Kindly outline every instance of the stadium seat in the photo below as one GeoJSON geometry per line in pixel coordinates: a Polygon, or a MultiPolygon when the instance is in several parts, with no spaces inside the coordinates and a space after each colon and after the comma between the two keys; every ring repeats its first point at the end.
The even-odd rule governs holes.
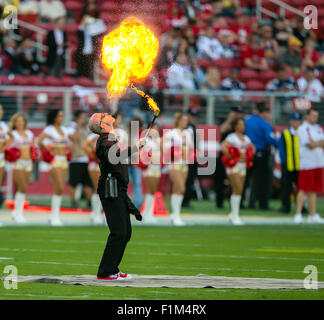
{"type": "Polygon", "coordinates": [[[246,84],[246,89],[249,91],[261,91],[265,90],[265,83],[257,80],[249,80],[246,84]]]}
{"type": "Polygon", "coordinates": [[[215,62],[208,60],[204,59],[200,59],[199,58],[198,63],[202,68],[207,68],[213,66],[213,63],[215,62]]]}
{"type": "Polygon", "coordinates": [[[45,85],[48,86],[53,86],[57,87],[62,86],[62,84],[60,79],[53,76],[47,76],[44,80],[45,85]]]}
{"type": "Polygon", "coordinates": [[[76,79],[78,81],[76,81],[78,85],[86,87],[94,87],[95,85],[91,79],[85,77],[81,77],[76,79]]]}
{"type": "Polygon", "coordinates": [[[44,82],[43,77],[35,75],[31,76],[28,76],[29,85],[34,86],[40,86],[44,84],[44,82]]]}
{"type": "Polygon", "coordinates": [[[64,86],[70,87],[76,84],[76,79],[70,76],[63,76],[62,79],[61,85],[64,86]]]}
{"type": "Polygon", "coordinates": [[[212,62],[212,65],[215,66],[222,68],[235,68],[237,65],[237,60],[233,59],[219,59],[212,62]]]}
{"type": "Polygon", "coordinates": [[[120,3],[113,1],[107,1],[102,3],[101,2],[100,9],[101,11],[105,11],[109,12],[114,11],[119,11],[120,9],[120,3]]]}
{"type": "Polygon", "coordinates": [[[7,75],[0,75],[0,85],[8,85],[12,83],[12,82],[8,77],[7,75]]]}
{"type": "Polygon", "coordinates": [[[227,68],[221,68],[220,70],[222,80],[223,79],[229,76],[230,72],[231,69],[227,68]]]}
{"type": "Polygon", "coordinates": [[[238,76],[241,81],[246,82],[250,80],[258,79],[259,77],[257,72],[253,70],[245,68],[244,68],[242,69],[241,69],[238,76]]]}
{"type": "Polygon", "coordinates": [[[25,86],[30,85],[29,82],[28,77],[20,75],[15,75],[12,81],[12,84],[15,85],[25,86]]]}
{"type": "Polygon", "coordinates": [[[75,1],[71,0],[64,3],[65,8],[69,11],[74,13],[77,16],[75,17],[80,17],[82,12],[83,4],[81,1],[75,1]]]}
{"type": "Polygon", "coordinates": [[[276,72],[272,71],[273,70],[269,70],[267,71],[261,71],[259,75],[259,79],[264,80],[267,82],[275,78],[276,76],[276,72]]]}

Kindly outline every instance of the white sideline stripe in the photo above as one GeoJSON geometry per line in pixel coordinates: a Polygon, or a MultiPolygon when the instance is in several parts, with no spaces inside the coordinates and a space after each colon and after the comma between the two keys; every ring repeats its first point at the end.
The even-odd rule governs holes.
{"type": "MultiPolygon", "coordinates": [[[[304,261],[308,260],[317,261],[324,261],[324,259],[318,258],[299,258],[277,257],[253,256],[244,256],[230,255],[208,254],[192,254],[190,253],[186,254],[180,253],[150,252],[149,255],[162,256],[179,256],[210,257],[221,258],[244,259],[250,259],[273,260],[283,260],[304,261]]],[[[93,251],[77,250],[72,250],[50,249],[47,250],[43,249],[36,249],[14,248],[0,248],[0,251],[13,251],[20,252],[18,251],[26,252],[30,251],[31,252],[42,252],[65,253],[90,253],[97,254],[93,251]]],[[[144,252],[129,252],[126,254],[135,255],[148,255],[144,252]]]]}
{"type": "MultiPolygon", "coordinates": [[[[304,274],[302,269],[298,271],[286,270],[277,270],[255,269],[242,269],[224,268],[220,268],[198,267],[190,267],[186,266],[185,269],[196,270],[196,271],[201,270],[210,270],[215,271],[219,270],[226,271],[243,271],[252,272],[250,271],[257,272],[272,272],[283,273],[304,274]]],[[[63,262],[59,262],[37,261],[25,261],[22,263],[39,264],[60,265],[68,265],[89,267],[98,267],[98,264],[73,263],[63,262]]],[[[149,266],[151,267],[149,268],[170,270],[170,266],[149,266]]],[[[143,268],[143,265],[138,265],[130,264],[127,266],[134,268],[143,268]]],[[[185,268],[183,267],[172,266],[173,269],[178,269],[182,270],[185,268]]],[[[318,272],[319,274],[323,274],[324,272],[318,272]]]]}
{"type": "MultiPolygon", "coordinates": [[[[30,294],[24,294],[6,293],[2,293],[2,295],[7,296],[13,296],[32,297],[39,297],[52,299],[53,298],[62,299],[66,298],[67,299],[74,299],[72,298],[79,299],[87,299],[91,298],[107,300],[107,297],[100,296],[94,295],[90,295],[72,296],[68,296],[50,295],[30,294]]],[[[142,298],[130,297],[115,297],[114,295],[114,300],[122,300],[126,299],[131,300],[139,300],[142,298]]],[[[1,296],[0,294],[0,298],[2,298],[1,296]]]]}

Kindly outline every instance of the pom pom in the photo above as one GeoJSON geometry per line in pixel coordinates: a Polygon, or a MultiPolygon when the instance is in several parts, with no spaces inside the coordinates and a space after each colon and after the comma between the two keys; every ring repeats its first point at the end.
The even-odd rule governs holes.
{"type": "Polygon", "coordinates": [[[6,148],[5,151],[5,157],[6,161],[11,162],[11,163],[17,161],[17,160],[20,156],[20,150],[17,148],[6,148]]]}

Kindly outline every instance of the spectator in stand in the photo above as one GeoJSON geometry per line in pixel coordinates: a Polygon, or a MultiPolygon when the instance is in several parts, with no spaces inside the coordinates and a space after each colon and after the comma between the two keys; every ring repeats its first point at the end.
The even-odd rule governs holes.
{"type": "Polygon", "coordinates": [[[323,191],[323,181],[324,155],[323,149],[324,147],[324,133],[322,127],[317,124],[319,114],[317,110],[309,109],[306,114],[304,122],[298,128],[297,132],[299,143],[300,165],[300,169],[298,179],[298,188],[296,214],[294,218],[295,223],[303,223],[302,208],[304,203],[305,193],[307,194],[309,210],[308,223],[324,223],[324,219],[316,212],[317,193],[323,191]]]}
{"type": "Polygon", "coordinates": [[[168,36],[165,41],[165,43],[161,50],[158,60],[157,65],[157,67],[159,70],[170,67],[174,60],[174,40],[172,36],[168,36]]]}
{"type": "Polygon", "coordinates": [[[242,52],[243,64],[244,67],[258,71],[268,70],[269,66],[267,61],[265,57],[265,52],[263,48],[261,46],[261,40],[258,36],[253,36],[251,40],[251,46],[249,46],[242,52]]]}
{"type": "Polygon", "coordinates": [[[265,90],[279,92],[277,91],[285,92],[294,90],[298,90],[298,88],[296,82],[293,78],[286,75],[285,68],[282,66],[278,66],[276,72],[277,70],[277,77],[272,80],[267,84],[266,88],[267,89],[265,90]]]}
{"type": "Polygon", "coordinates": [[[12,73],[16,74],[20,72],[18,63],[17,50],[17,45],[15,40],[9,37],[7,37],[6,39],[5,37],[3,51],[6,56],[8,61],[7,63],[8,69],[8,73],[12,73]]]}
{"type": "Polygon", "coordinates": [[[305,43],[305,47],[301,49],[301,56],[303,60],[302,67],[304,71],[307,67],[314,68],[318,67],[323,66],[324,62],[324,56],[320,52],[315,50],[315,42],[311,39],[307,39],[305,43]]]}
{"type": "Polygon", "coordinates": [[[30,75],[39,73],[40,69],[39,62],[37,61],[35,48],[32,47],[31,40],[30,38],[26,37],[21,41],[20,46],[18,49],[18,54],[17,58],[21,71],[24,75],[30,75]]]}
{"type": "Polygon", "coordinates": [[[274,25],[274,37],[276,40],[279,46],[282,47],[286,48],[288,45],[289,37],[290,39],[292,31],[288,21],[282,18],[279,18],[275,20],[274,25]]]}
{"type": "Polygon", "coordinates": [[[188,56],[189,56],[189,48],[188,43],[186,39],[182,38],[179,43],[177,47],[175,52],[175,56],[178,56],[180,54],[184,54],[188,56]]]}
{"type": "Polygon", "coordinates": [[[178,5],[174,5],[171,10],[171,13],[167,16],[166,21],[167,25],[172,28],[181,28],[187,25],[187,20],[186,16],[184,16],[180,9],[178,5]]]}
{"type": "Polygon", "coordinates": [[[223,80],[221,85],[221,89],[227,91],[231,91],[232,94],[230,96],[226,96],[226,99],[230,101],[240,101],[243,99],[242,95],[242,91],[246,90],[245,89],[245,85],[238,80],[238,69],[234,68],[230,70],[230,72],[229,76],[223,80]]]}
{"type": "Polygon", "coordinates": [[[189,23],[189,24],[193,24],[195,22],[198,9],[197,5],[199,5],[199,0],[198,3],[194,0],[185,0],[184,3],[185,14],[187,19],[189,23]]]}
{"type": "Polygon", "coordinates": [[[288,49],[282,54],[280,60],[279,58],[279,63],[283,65],[289,70],[293,71],[295,74],[299,74],[301,66],[302,66],[302,59],[300,51],[302,44],[302,42],[295,37],[293,36],[289,38],[288,45],[288,49]]]}
{"type": "Polygon", "coordinates": [[[7,74],[11,67],[11,61],[2,49],[1,44],[0,45],[0,74],[7,74]]]}
{"type": "Polygon", "coordinates": [[[197,40],[195,36],[192,28],[189,27],[185,29],[184,33],[184,37],[187,41],[188,45],[188,52],[189,56],[197,57],[198,53],[197,42],[197,40]]]}
{"type": "Polygon", "coordinates": [[[65,26],[65,17],[60,17],[55,22],[55,28],[47,33],[46,44],[48,46],[48,50],[46,64],[48,68],[48,73],[53,76],[60,77],[62,76],[62,71],[64,68],[65,61],[64,60],[65,51],[68,45],[67,42],[67,35],[64,30],[65,26]]]}
{"type": "Polygon", "coordinates": [[[293,35],[301,41],[303,46],[305,45],[306,40],[310,38],[314,40],[316,39],[316,37],[315,33],[311,30],[306,30],[304,27],[304,18],[300,17],[302,18],[298,18],[296,22],[296,26],[297,27],[293,28],[293,35]]]}
{"type": "Polygon", "coordinates": [[[195,75],[192,71],[191,66],[190,66],[188,57],[184,54],[179,54],[176,58],[175,62],[169,68],[167,73],[167,77],[166,81],[169,87],[173,89],[194,89],[196,88],[195,81],[194,82],[195,75]]]}
{"type": "Polygon", "coordinates": [[[279,57],[281,53],[279,46],[277,42],[273,37],[273,30],[271,26],[269,25],[264,25],[261,29],[262,38],[262,42],[261,46],[264,50],[266,59],[267,59],[269,65],[274,65],[279,57]]]}
{"type": "Polygon", "coordinates": [[[306,98],[314,102],[319,102],[323,101],[324,88],[320,80],[316,78],[315,79],[314,69],[310,68],[307,68],[304,74],[304,77],[298,79],[297,82],[299,90],[300,92],[304,93],[306,98]]]}
{"type": "Polygon", "coordinates": [[[221,15],[224,16],[234,18],[235,16],[235,12],[240,6],[240,1],[238,0],[222,0],[222,5],[223,9],[221,15]]]}
{"type": "Polygon", "coordinates": [[[198,39],[197,45],[198,49],[198,57],[202,59],[213,60],[215,60],[220,59],[224,51],[222,46],[218,39],[216,38],[214,30],[212,27],[208,27],[206,31],[205,35],[200,36],[198,39]]]}
{"type": "Polygon", "coordinates": [[[232,29],[236,34],[237,35],[237,39],[239,43],[246,43],[248,35],[251,33],[251,27],[246,23],[246,19],[243,12],[241,11],[237,11],[235,14],[236,19],[235,20],[237,24],[238,25],[233,26],[232,29]]]}
{"type": "Polygon", "coordinates": [[[39,6],[39,14],[41,22],[47,23],[50,22],[55,22],[57,19],[66,15],[66,10],[63,4],[60,0],[41,0],[39,6]]]}
{"type": "Polygon", "coordinates": [[[237,52],[237,48],[230,39],[231,39],[231,36],[229,34],[225,33],[224,33],[219,36],[219,39],[223,47],[223,50],[222,57],[226,59],[232,59],[236,58],[237,52]]]}
{"type": "Polygon", "coordinates": [[[201,88],[203,90],[220,90],[221,88],[221,76],[219,71],[217,67],[209,67],[206,72],[205,77],[205,81],[202,83],[201,88]]]}
{"type": "Polygon", "coordinates": [[[96,18],[100,17],[99,16],[99,8],[96,2],[96,0],[86,0],[83,6],[82,13],[82,17],[84,17],[86,15],[96,18]]]}
{"type": "Polygon", "coordinates": [[[299,163],[300,163],[298,135],[297,134],[297,130],[301,123],[301,114],[297,113],[293,113],[290,117],[290,123],[289,127],[282,132],[278,145],[281,163],[282,171],[281,183],[282,205],[279,211],[282,213],[290,213],[291,209],[291,200],[290,200],[294,184],[297,188],[298,178],[298,173],[300,168],[299,163]]]}
{"type": "Polygon", "coordinates": [[[81,21],[77,32],[78,42],[78,47],[76,51],[75,59],[77,64],[77,70],[78,76],[82,76],[90,78],[93,78],[94,64],[96,59],[97,53],[97,42],[98,38],[106,29],[105,25],[101,19],[97,19],[89,15],[84,15],[81,21]]]}
{"type": "Polygon", "coordinates": [[[214,19],[213,18],[212,26],[214,30],[215,34],[216,37],[219,38],[223,36],[224,35],[226,35],[228,38],[229,43],[231,44],[237,41],[237,35],[233,29],[233,28],[229,26],[227,21],[226,18],[222,17],[218,17],[214,19]]]}

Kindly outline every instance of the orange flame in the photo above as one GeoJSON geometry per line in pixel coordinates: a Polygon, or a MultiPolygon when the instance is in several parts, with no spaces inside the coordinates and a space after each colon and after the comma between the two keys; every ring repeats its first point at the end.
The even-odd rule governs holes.
{"type": "Polygon", "coordinates": [[[144,99],[145,98],[148,104],[149,108],[153,111],[155,116],[158,116],[160,112],[160,110],[157,105],[157,104],[152,98],[142,91],[137,89],[132,83],[131,85],[131,89],[135,90],[137,94],[141,95],[144,99]]]}
{"type": "MultiPolygon", "coordinates": [[[[141,81],[145,79],[152,69],[156,57],[158,52],[159,44],[158,40],[154,33],[140,21],[133,16],[122,21],[119,26],[104,37],[103,42],[101,56],[101,60],[105,68],[111,75],[107,85],[107,89],[110,96],[119,97],[123,94],[127,87],[131,85],[133,81],[141,81]]],[[[155,112],[159,110],[155,101],[143,92],[138,90],[132,84],[131,88],[146,99],[151,109],[155,112]]]]}

